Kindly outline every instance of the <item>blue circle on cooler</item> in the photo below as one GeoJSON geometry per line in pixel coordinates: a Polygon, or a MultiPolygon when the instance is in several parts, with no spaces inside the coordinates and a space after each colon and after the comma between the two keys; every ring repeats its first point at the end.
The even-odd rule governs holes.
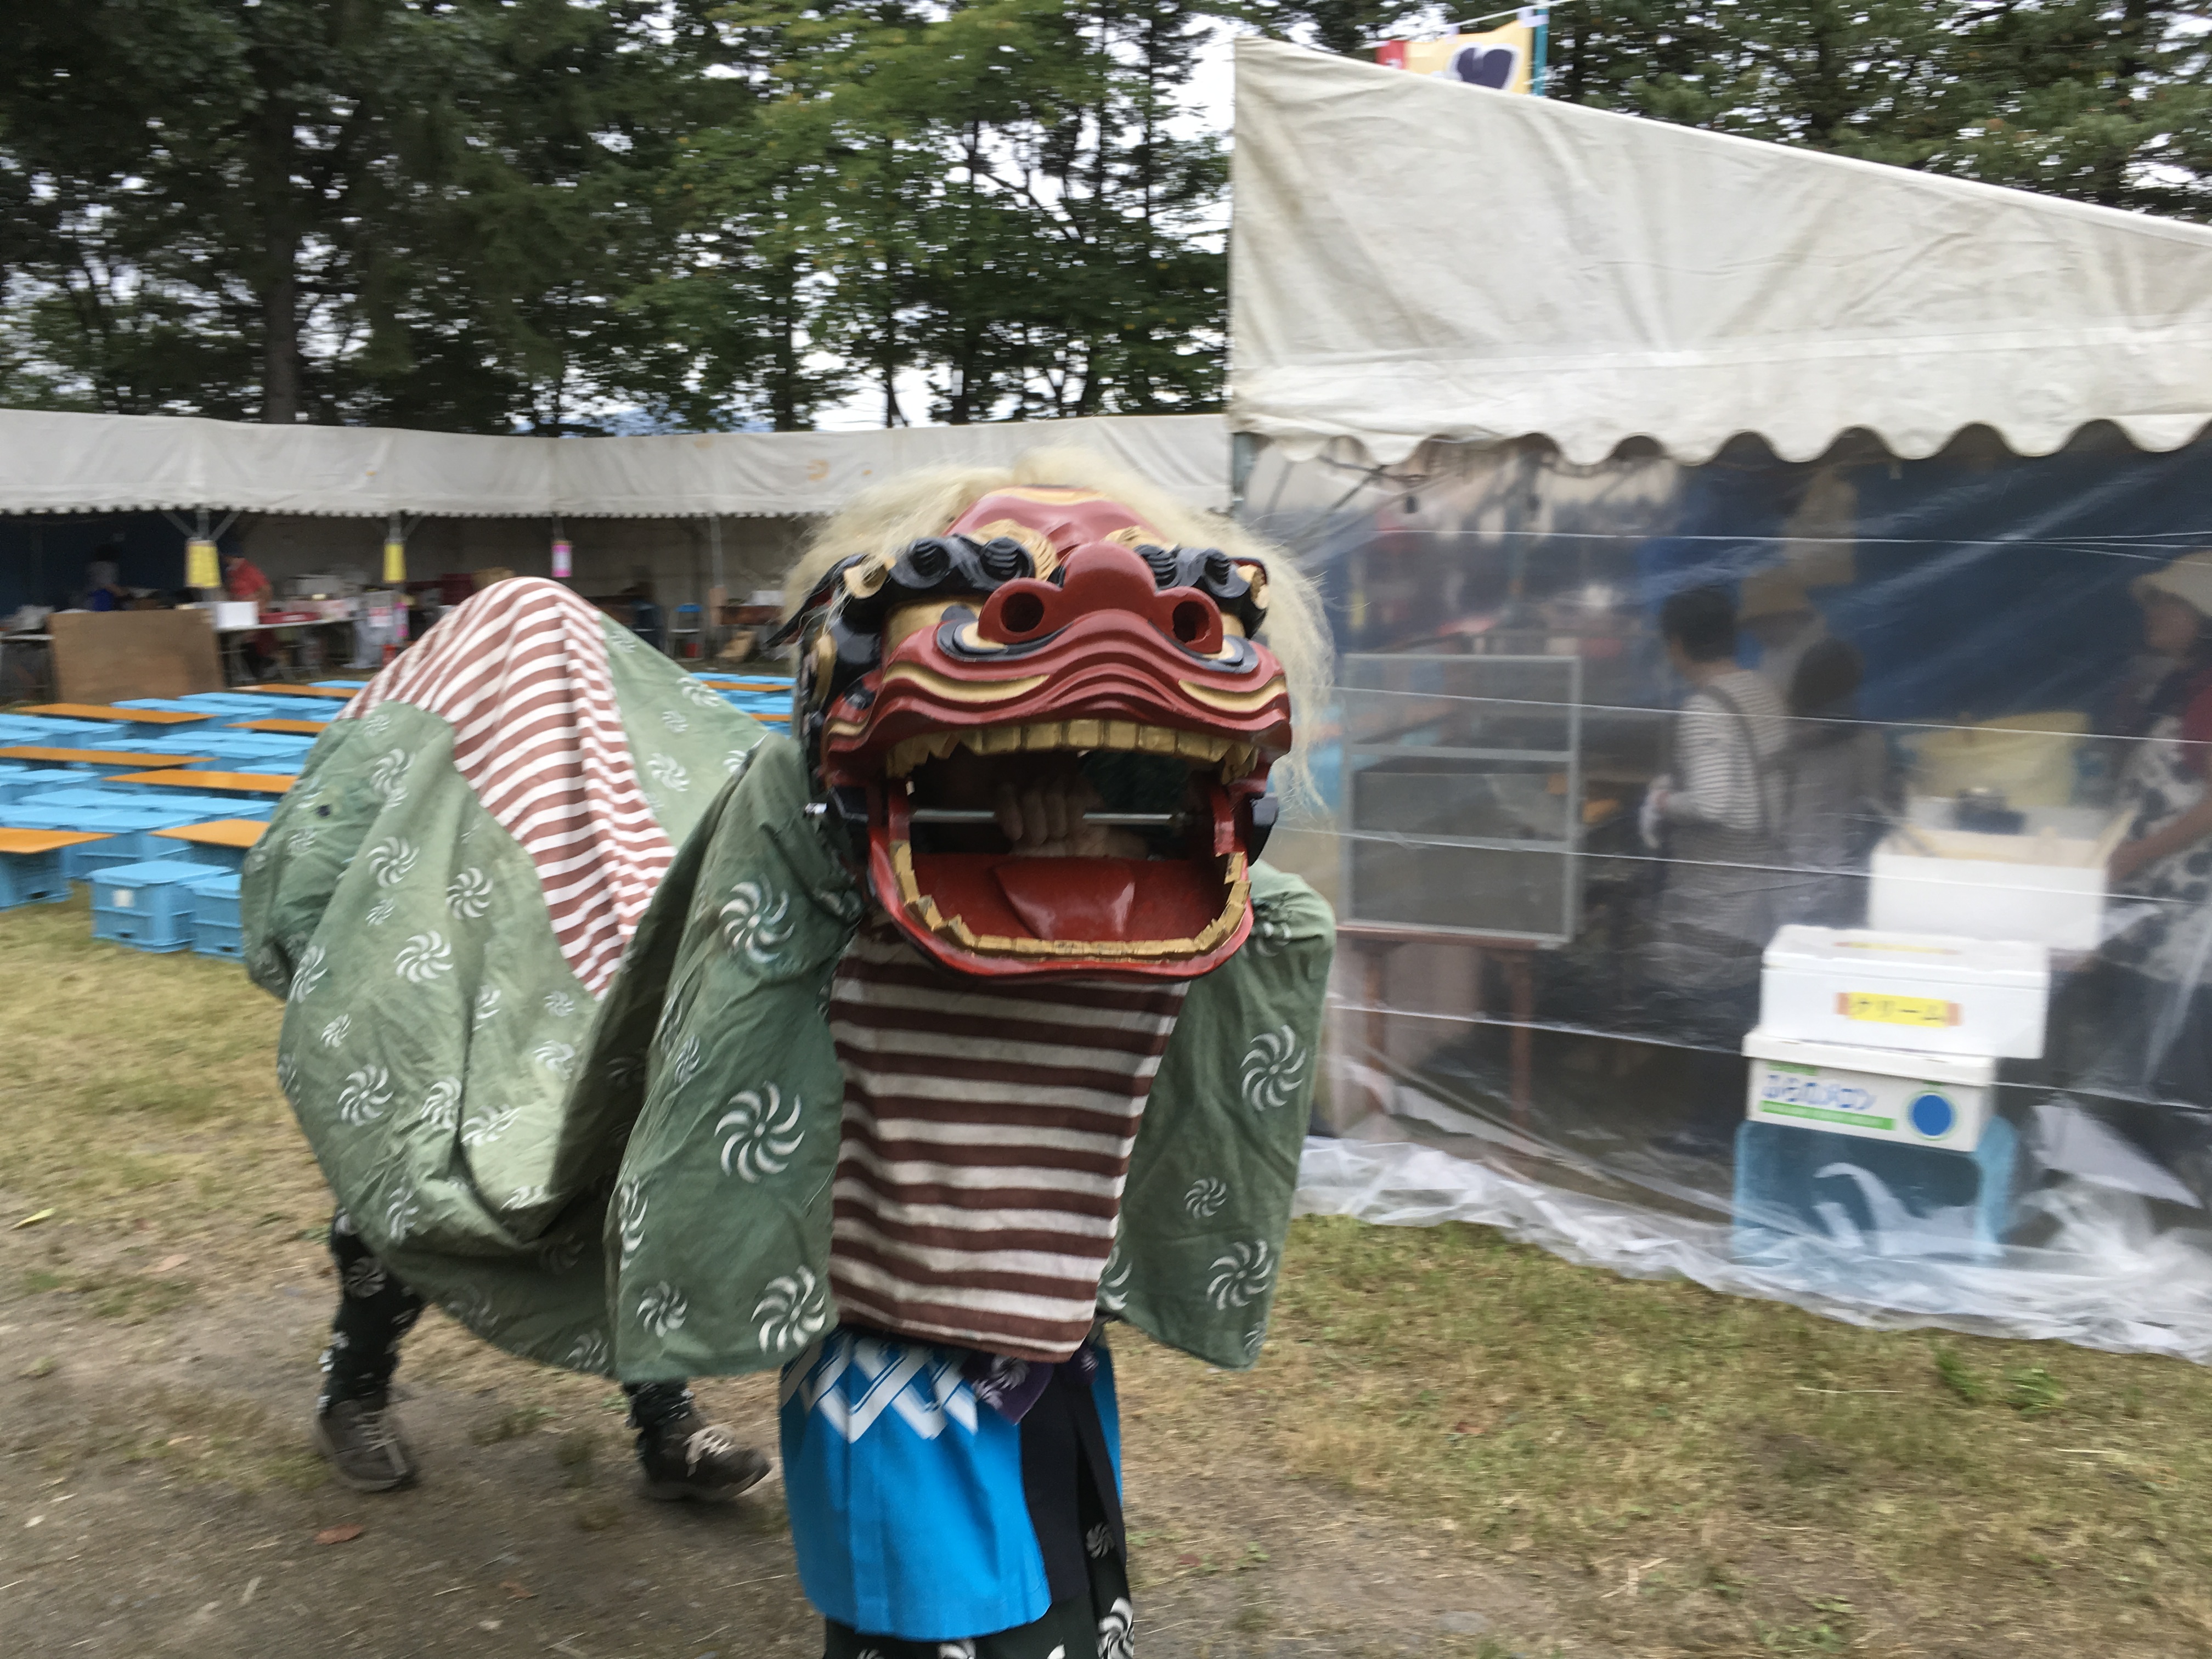
{"type": "Polygon", "coordinates": [[[1913,1127],[1924,1137],[1936,1139],[1947,1134],[1957,1122],[1957,1113],[1952,1103],[1942,1093],[1930,1091],[1919,1095],[1909,1104],[1908,1115],[1913,1127]]]}

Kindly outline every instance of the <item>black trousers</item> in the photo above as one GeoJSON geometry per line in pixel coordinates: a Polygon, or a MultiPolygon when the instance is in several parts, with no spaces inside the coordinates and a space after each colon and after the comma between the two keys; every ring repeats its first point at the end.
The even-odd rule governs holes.
{"type": "MultiPolygon", "coordinates": [[[[425,1300],[386,1267],[368,1249],[343,1210],[333,1216],[327,1240],[341,1292],[328,1345],[322,1357],[322,1404],[378,1398],[386,1395],[397,1364],[403,1340],[421,1317],[425,1300]]],[[[623,1384],[630,1403],[630,1424],[642,1437],[684,1416],[693,1400],[684,1382],[623,1384]]]]}

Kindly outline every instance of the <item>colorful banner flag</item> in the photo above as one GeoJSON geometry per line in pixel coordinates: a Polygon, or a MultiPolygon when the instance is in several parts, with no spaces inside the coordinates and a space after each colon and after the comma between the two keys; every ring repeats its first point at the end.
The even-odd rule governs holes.
{"type": "Polygon", "coordinates": [[[1548,8],[1521,9],[1511,23],[1485,33],[1456,33],[1434,40],[1383,42],[1376,50],[1376,61],[1382,65],[1516,94],[1541,95],[1548,8]]]}

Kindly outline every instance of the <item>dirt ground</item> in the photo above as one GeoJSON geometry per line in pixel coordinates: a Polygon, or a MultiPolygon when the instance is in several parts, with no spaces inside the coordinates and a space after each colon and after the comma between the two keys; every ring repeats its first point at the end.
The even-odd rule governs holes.
{"type": "MultiPolygon", "coordinates": [[[[493,1353],[434,1314],[413,1339],[401,1415],[425,1471],[413,1490],[364,1497],[323,1478],[305,1433],[330,1291],[313,1243],[293,1236],[269,1250],[265,1274],[214,1294],[135,1295],[137,1258],[162,1246],[132,1237],[89,1241],[36,1228],[0,1234],[0,1615],[9,1655],[561,1655],[708,1659],[818,1650],[819,1626],[799,1592],[775,1478],[733,1504],[656,1504],[635,1492],[619,1395],[599,1382],[557,1376],[493,1353]],[[348,1541],[318,1544],[318,1533],[358,1526],[348,1541]]],[[[1234,1421],[1194,1460],[1186,1441],[1147,1435],[1140,1376],[1129,1389],[1128,1494],[1145,1658],[1594,1652],[1550,1639],[1544,1599],[1509,1577],[1440,1553],[1437,1539],[1304,1483],[1278,1479],[1234,1421]]],[[[703,1387],[712,1413],[757,1443],[773,1443],[773,1383],[757,1379],[703,1387]]],[[[1190,1361],[1132,1353],[1132,1372],[1190,1361]]],[[[188,1259],[150,1283],[190,1284],[188,1259]]],[[[0,1188],[1,1214],[27,1212],[0,1188]]]]}

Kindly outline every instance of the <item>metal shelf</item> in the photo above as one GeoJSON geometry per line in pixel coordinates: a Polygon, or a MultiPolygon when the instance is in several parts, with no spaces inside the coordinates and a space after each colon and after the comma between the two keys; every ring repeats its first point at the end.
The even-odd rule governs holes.
{"type": "Polygon", "coordinates": [[[1364,696],[1399,700],[1370,742],[1344,738],[1345,920],[1349,923],[1418,931],[1424,938],[1521,939],[1535,947],[1563,944],[1578,929],[1582,814],[1582,660],[1577,657],[1359,653],[1341,661],[1339,686],[1347,711],[1364,696]],[[1480,743],[1502,719],[1553,742],[1543,747],[1509,747],[1480,743]],[[1449,833],[1454,828],[1512,829],[1524,826],[1540,832],[1537,837],[1449,833]],[[1565,787],[1555,794],[1537,786],[1540,768],[1565,772],[1565,787]],[[1432,744],[1402,741],[1424,731],[1462,741],[1432,744]],[[1486,705],[1509,706],[1503,718],[1486,705]]]}

